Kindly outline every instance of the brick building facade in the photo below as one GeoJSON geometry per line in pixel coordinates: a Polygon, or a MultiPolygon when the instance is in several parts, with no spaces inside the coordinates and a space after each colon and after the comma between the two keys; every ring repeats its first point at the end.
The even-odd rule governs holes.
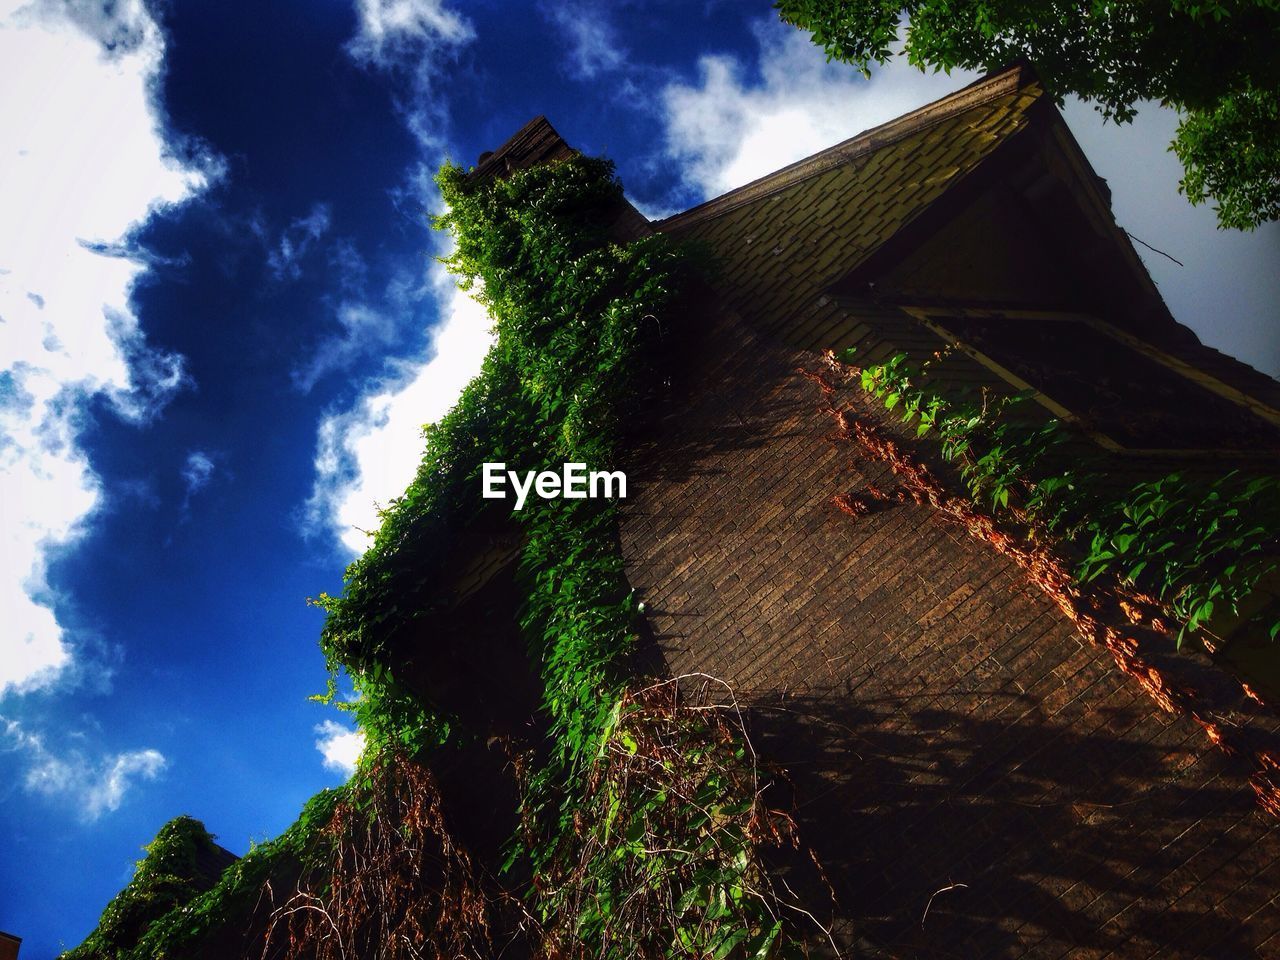
{"type": "MultiPolygon", "coordinates": [[[[1280,449],[1280,384],[1205,346],[1171,317],[1110,207],[1109,197],[1034,75],[1017,66],[693,209],[653,224],[624,203],[609,231],[621,241],[659,231],[703,245],[716,265],[683,318],[667,398],[634,432],[618,534],[627,579],[644,603],[646,669],[734,694],[760,762],[774,771],[766,802],[791,807],[812,855],[769,864],[830,935],[812,937],[817,955],[908,958],[1280,958],[1280,716],[1274,708],[1277,648],[1252,634],[1247,616],[1210,623],[1218,653],[1180,649],[1149,608],[1090,605],[1046,549],[972,504],[936,441],[905,426],[860,388],[847,360],[867,366],[904,353],[918,363],[938,356],[936,375],[947,388],[994,396],[1023,392],[1039,413],[1076,426],[1062,456],[1089,463],[1118,486],[1177,470],[1217,475],[1235,467],[1274,474],[1280,449]]],[[[484,510],[447,541],[430,612],[388,644],[386,660],[403,688],[470,731],[429,758],[449,841],[496,879],[523,800],[510,743],[537,750],[545,732],[544,684],[519,626],[521,530],[503,510],[484,510]]],[[[204,931],[191,957],[267,956],[274,897],[261,897],[204,931]]],[[[470,177],[496,177],[573,153],[543,117],[481,159],[470,177]]],[[[539,956],[524,914],[514,910],[492,937],[504,957],[539,956]]],[[[273,876],[279,889],[301,888],[296,861],[285,859],[273,876]]],[[[496,884],[525,891],[529,866],[521,860],[496,884]]],[[[1264,584],[1250,613],[1277,604],[1277,589],[1264,584]]]]}
{"type": "MultiPolygon", "coordinates": [[[[1032,73],[1013,67],[947,98],[652,227],[709,245],[721,265],[703,315],[692,318],[678,395],[635,459],[621,534],[629,579],[643,597],[664,670],[727,680],[749,708],[760,754],[790,772],[803,834],[822,862],[836,894],[835,933],[861,952],[923,957],[1280,957],[1280,822],[1256,802],[1274,783],[1264,766],[1276,741],[1277,717],[1206,656],[1174,651],[1170,637],[1128,622],[1116,624],[1156,681],[1135,680],[1134,662],[1089,638],[1023,568],[929,503],[890,503],[856,518],[836,506],[837,495],[894,487],[890,466],[855,445],[833,440],[832,402],[818,385],[825,351],[856,347],[856,362],[876,362],[902,350],[919,360],[950,346],[945,375],[957,385],[1003,391],[1031,388],[1047,411],[1081,426],[1081,438],[1121,481],[1178,468],[1223,470],[1223,462],[1275,466],[1280,384],[1206,347],[1171,317],[1109,206],[1109,195],[1032,73]],[[1160,701],[1159,683],[1191,691],[1190,707],[1160,701]],[[1246,748],[1217,749],[1218,730],[1229,729],[1246,748]]],[[[841,392],[835,405],[888,434],[947,481],[932,440],[917,441],[856,388],[841,392]]]]}

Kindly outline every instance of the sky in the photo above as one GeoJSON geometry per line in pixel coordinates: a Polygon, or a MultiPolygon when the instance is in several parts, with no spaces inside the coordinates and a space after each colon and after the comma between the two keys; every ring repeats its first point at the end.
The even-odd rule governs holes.
{"type": "MultiPolygon", "coordinates": [[[[165,0],[0,0],[0,929],[24,937],[23,960],[46,960],[83,939],[162,823],[181,812],[198,817],[235,853],[286,828],[311,794],[346,777],[361,741],[343,713],[307,700],[327,679],[317,640],[323,616],[305,598],[341,589],[342,572],[416,468],[422,424],[440,416],[477,368],[490,340],[484,316],[433,260],[448,249],[428,218],[440,206],[430,177],[445,158],[468,164],[541,112],[580,150],[612,157],[636,206],[656,218],[685,208],[961,87],[972,75],[924,75],[897,62],[865,80],[774,19],[767,0],[536,3],[439,0],[165,0]]],[[[1218,232],[1211,209],[1190,207],[1175,191],[1180,168],[1166,148],[1177,117],[1147,106],[1132,126],[1105,125],[1091,107],[1068,101],[1065,116],[1111,190],[1120,225],[1186,264],[1139,249],[1174,313],[1210,344],[1279,375],[1280,224],[1247,234],[1218,232]]]]}

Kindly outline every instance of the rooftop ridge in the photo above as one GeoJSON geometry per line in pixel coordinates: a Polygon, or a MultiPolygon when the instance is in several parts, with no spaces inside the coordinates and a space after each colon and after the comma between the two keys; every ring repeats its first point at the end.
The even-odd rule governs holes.
{"type": "Polygon", "coordinates": [[[721,215],[818,175],[853,159],[892,144],[906,137],[996,98],[1017,92],[1036,78],[1024,64],[1015,64],[980,79],[961,89],[892,120],[859,133],[850,138],[675,215],[652,223],[655,229],[663,232],[687,227],[721,215]]]}

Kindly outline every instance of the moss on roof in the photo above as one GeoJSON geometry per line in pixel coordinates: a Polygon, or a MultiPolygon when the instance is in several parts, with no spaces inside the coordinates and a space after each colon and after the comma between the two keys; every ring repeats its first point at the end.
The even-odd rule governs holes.
{"type": "Polygon", "coordinates": [[[724,198],[724,212],[698,208],[658,226],[663,230],[707,244],[721,260],[727,305],[761,328],[793,331],[832,319],[841,311],[821,295],[835,281],[846,275],[985,160],[999,145],[1027,126],[1031,106],[1044,95],[1038,84],[1034,83],[925,124],[878,146],[870,131],[869,149],[851,150],[862,138],[823,152],[836,158],[836,164],[808,175],[801,166],[793,183],[780,171],[781,187],[735,206],[732,193],[724,198]],[[841,149],[853,156],[839,163],[841,149]]]}

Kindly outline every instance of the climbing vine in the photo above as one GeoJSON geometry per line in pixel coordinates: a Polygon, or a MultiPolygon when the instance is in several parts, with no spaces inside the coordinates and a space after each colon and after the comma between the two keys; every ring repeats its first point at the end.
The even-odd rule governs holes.
{"type": "Polygon", "coordinates": [[[281,884],[325,859],[330,853],[324,829],[337,805],[351,792],[348,788],[323,790],[307,802],[294,824],[277,838],[259,846],[227,865],[201,822],[184,816],[169,822],[146,848],[147,855],[138,865],[133,880],[110,902],[94,931],[77,947],[63,954],[61,960],[173,960],[194,955],[201,946],[232,928],[235,941],[245,939],[264,890],[273,880],[281,884]],[[222,870],[220,874],[207,875],[198,867],[201,860],[222,870]]]}
{"type": "MultiPolygon", "coordinates": [[[[915,427],[918,436],[936,433],[945,458],[955,462],[971,495],[1000,511],[1009,511],[1073,545],[1077,552],[1076,578],[1083,584],[1105,576],[1166,606],[1180,622],[1178,641],[1226,610],[1236,614],[1262,578],[1280,568],[1280,476],[1233,471],[1214,477],[1177,472],[1118,488],[1099,464],[1067,466],[1059,453],[1071,434],[1056,418],[1044,421],[1025,413],[1029,395],[950,397],[930,382],[930,367],[946,355],[941,352],[916,369],[903,353],[860,370],[861,387],[915,427]]],[[[1258,624],[1273,640],[1280,632],[1280,619],[1258,624]]]]}
{"type": "Polygon", "coordinates": [[[179,816],[165,824],[152,842],[145,847],[146,856],[137,863],[133,877],[127,886],[108,903],[95,929],[79,946],[63,955],[66,960],[128,956],[152,924],[176,908],[182,908],[215,883],[218,874],[207,875],[205,871],[220,869],[224,864],[219,849],[202,823],[188,816],[179,816]]]}
{"type": "MultiPolygon", "coordinates": [[[[639,609],[625,577],[617,539],[617,509],[612,503],[589,500],[538,500],[517,514],[525,544],[518,569],[525,596],[520,625],[544,679],[543,707],[550,724],[551,756],[526,779],[522,829],[511,853],[532,865],[533,899],[549,956],[601,957],[741,955],[750,944],[765,956],[784,938],[779,901],[767,883],[762,851],[775,822],[760,807],[758,782],[742,775],[743,742],[695,712],[677,710],[653,693],[632,692],[639,609]],[[622,756],[634,759],[632,776],[618,776],[622,756]]],[[[439,181],[450,211],[438,224],[451,230],[458,246],[448,265],[484,300],[496,325],[495,362],[510,363],[516,386],[491,413],[514,422],[498,433],[519,443],[512,456],[484,455],[543,470],[564,462],[614,465],[626,430],[652,396],[693,266],[690,253],[658,235],[623,246],[609,242],[604,230],[621,208],[621,191],[606,162],[580,158],[477,187],[455,168],[446,168],[439,181]]]]}
{"type": "MultiPolygon", "coordinates": [[[[484,462],[508,461],[526,470],[548,469],[567,461],[606,465],[614,460],[619,427],[641,410],[665,327],[672,323],[677,292],[689,270],[687,256],[662,236],[649,237],[624,245],[606,242],[606,228],[622,201],[620,188],[607,162],[580,157],[554,166],[533,168],[496,182],[476,186],[456,165],[443,168],[438,180],[449,209],[435,224],[452,232],[458,247],[445,263],[490,311],[497,339],[477,378],[465,390],[452,411],[425,432],[426,449],[414,482],[386,510],[369,550],[348,569],[343,596],[318,598],[329,613],[320,643],[330,661],[364,677],[402,634],[431,620],[440,603],[439,576],[457,533],[496,508],[481,498],[480,470],[484,462]]],[[[517,516],[527,529],[543,514],[532,508],[517,516]]]]}
{"type": "Polygon", "coordinates": [[[436,180],[449,210],[435,220],[457,243],[445,264],[489,311],[496,339],[478,375],[446,416],[425,430],[425,450],[412,484],[385,508],[368,550],[347,569],[343,594],[316,598],[327,613],[320,644],[331,672],[346,670],[359,692],[352,708],[369,742],[356,775],[339,795],[321,797],[284,836],[233,865],[216,887],[150,925],[135,960],[178,956],[241,909],[265,924],[257,943],[267,956],[348,956],[375,931],[384,944],[379,956],[486,955],[488,927],[475,869],[451,839],[428,769],[442,746],[480,734],[406,686],[395,670],[398,650],[429,651],[436,626],[448,616],[451,565],[477,532],[516,527],[520,540],[518,624],[542,681],[546,740],[530,743],[518,763],[524,799],[508,862],[534,878],[531,890],[519,893],[524,929],[540,955],[562,957],[778,957],[794,952],[799,939],[769,878],[765,850],[795,842],[790,820],[764,804],[762,780],[740,722],[721,703],[682,701],[678,686],[638,682],[634,659],[641,610],[623,574],[616,505],[605,500],[530,500],[520,512],[482,496],[482,464],[503,461],[524,471],[550,470],[570,461],[613,470],[624,438],[662,388],[662,370],[699,256],[660,235],[616,244],[608,231],[626,204],[610,163],[575,157],[486,182],[448,164],[436,180]],[[423,851],[432,851],[438,891],[425,901],[402,895],[423,851]],[[292,870],[293,886],[286,894],[277,879],[292,870]]]}
{"type": "Polygon", "coordinates": [[[788,816],[767,806],[756,760],[735,704],[709,698],[707,685],[685,677],[686,683],[670,680],[627,693],[614,705],[599,751],[590,763],[581,792],[560,812],[564,821],[549,847],[535,828],[529,844],[538,857],[537,885],[546,923],[545,944],[552,957],[598,957],[602,945],[612,957],[781,957],[799,954],[798,944],[789,938],[783,912],[801,909],[776,890],[760,851],[797,847],[794,824],[788,816]]]}

